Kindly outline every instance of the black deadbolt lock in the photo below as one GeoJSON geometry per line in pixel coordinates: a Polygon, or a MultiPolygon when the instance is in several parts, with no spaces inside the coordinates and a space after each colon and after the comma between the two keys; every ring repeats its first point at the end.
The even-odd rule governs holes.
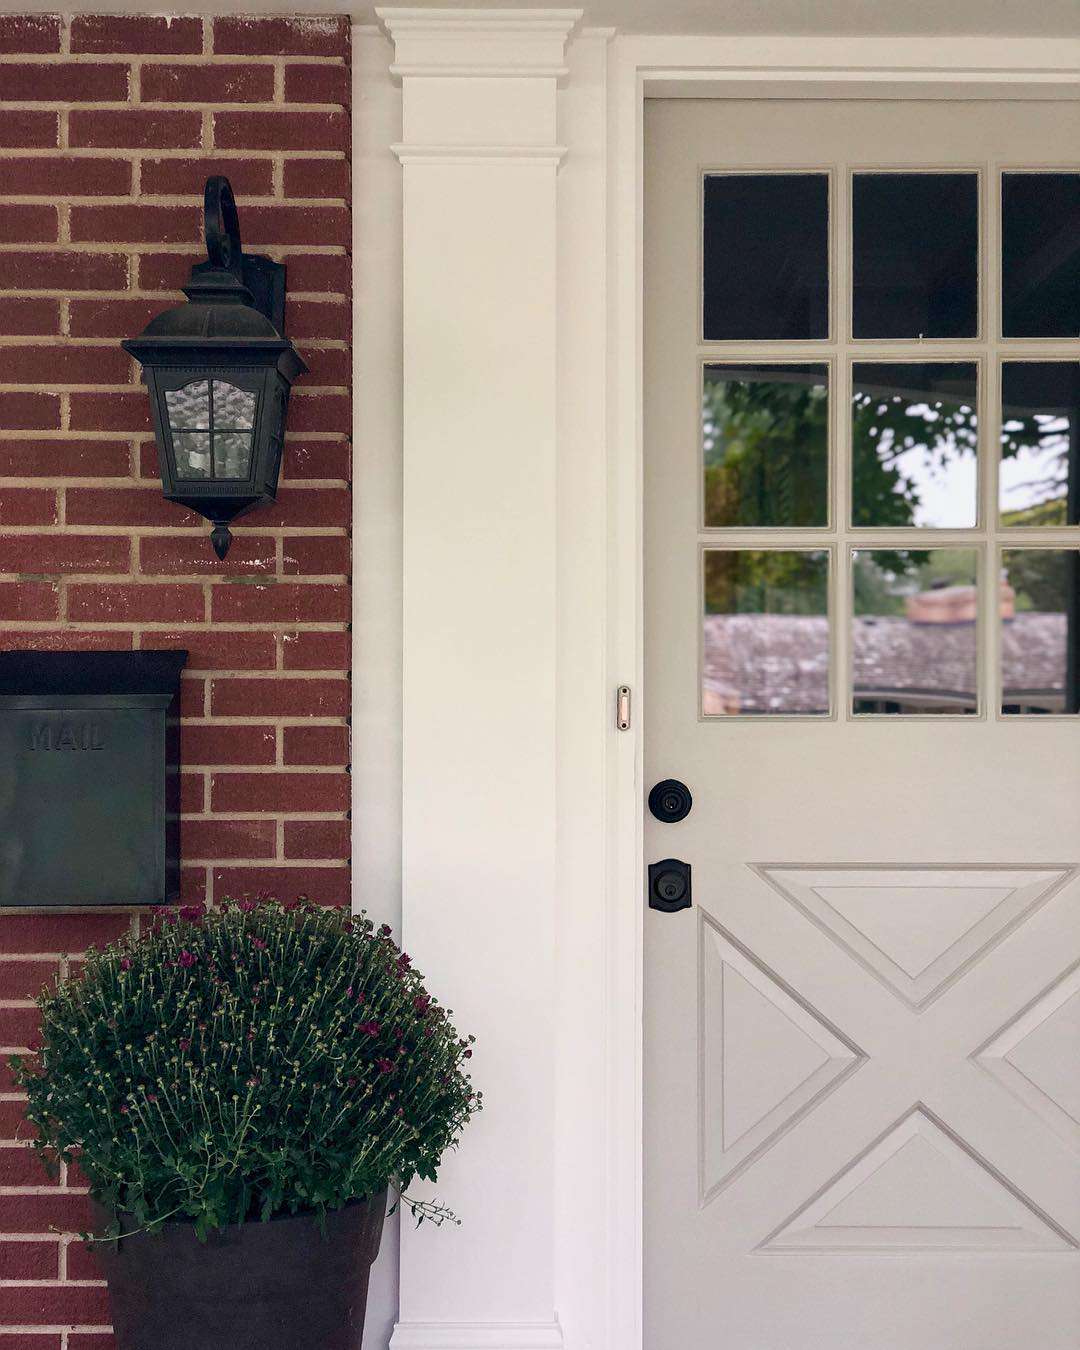
{"type": "Polygon", "coordinates": [[[668,823],[672,823],[682,820],[689,814],[693,804],[692,796],[687,786],[678,780],[668,779],[657,783],[649,794],[648,805],[651,812],[658,820],[668,823]]]}
{"type": "Polygon", "coordinates": [[[648,872],[648,903],[651,908],[667,913],[673,913],[691,906],[691,866],[677,859],[666,859],[649,865],[648,872]]]}

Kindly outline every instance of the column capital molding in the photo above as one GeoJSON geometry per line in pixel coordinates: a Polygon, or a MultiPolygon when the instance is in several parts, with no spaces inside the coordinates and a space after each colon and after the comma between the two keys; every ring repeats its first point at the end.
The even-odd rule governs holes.
{"type": "Polygon", "coordinates": [[[560,78],[567,73],[564,57],[566,40],[584,15],[582,9],[471,9],[452,10],[422,7],[379,7],[374,12],[395,44],[395,59],[390,72],[401,78],[560,78]]]}

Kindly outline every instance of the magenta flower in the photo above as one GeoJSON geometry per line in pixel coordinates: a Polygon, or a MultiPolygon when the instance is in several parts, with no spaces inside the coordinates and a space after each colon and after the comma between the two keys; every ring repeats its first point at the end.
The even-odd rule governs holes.
{"type": "Polygon", "coordinates": [[[178,964],[183,968],[188,969],[192,967],[197,963],[198,959],[196,955],[184,948],[180,953],[178,959],[178,964]]]}
{"type": "Polygon", "coordinates": [[[206,905],[200,902],[196,904],[182,906],[179,911],[180,918],[188,922],[197,923],[201,922],[206,912],[206,905]]]}
{"type": "Polygon", "coordinates": [[[379,1057],[375,1062],[377,1067],[382,1073],[387,1074],[392,1073],[394,1069],[394,1065],[392,1061],[384,1057],[379,1057]]]}
{"type": "Polygon", "coordinates": [[[120,971],[126,971],[132,969],[132,963],[131,959],[127,957],[122,957],[119,963],[120,971]]]}
{"type": "Polygon", "coordinates": [[[357,1030],[362,1034],[373,1036],[377,1036],[380,1031],[380,1024],[374,1020],[370,1020],[357,1023],[357,1030]]]}
{"type": "Polygon", "coordinates": [[[183,1037],[179,1039],[178,1044],[181,1051],[186,1052],[190,1050],[191,1044],[190,1038],[183,1037]]]}
{"type": "Polygon", "coordinates": [[[254,937],[252,941],[255,948],[259,950],[267,950],[267,943],[260,938],[254,937]]]}
{"type": "Polygon", "coordinates": [[[413,1003],[414,1008],[418,1014],[423,1015],[427,1012],[431,1002],[430,996],[426,995],[420,995],[414,998],[413,1003]]]}

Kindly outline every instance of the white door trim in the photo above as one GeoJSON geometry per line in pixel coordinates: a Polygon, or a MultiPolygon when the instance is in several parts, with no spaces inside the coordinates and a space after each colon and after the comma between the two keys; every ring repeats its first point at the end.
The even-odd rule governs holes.
{"type": "MultiPolygon", "coordinates": [[[[500,80],[523,59],[538,81],[559,78],[557,135],[542,144],[567,149],[559,175],[555,522],[556,620],[552,628],[556,759],[554,938],[549,994],[554,1000],[550,1178],[513,1196],[515,1230],[535,1249],[553,1254],[539,1285],[510,1310],[497,1270],[490,1271],[487,1308],[473,1302],[453,1308],[453,1267],[470,1273],[470,1225],[500,1203],[497,1177],[451,1197],[464,1213],[465,1227],[403,1249],[403,1277],[421,1292],[431,1275],[418,1262],[437,1251],[442,1304],[435,1318],[411,1308],[394,1341],[410,1350],[517,1350],[541,1344],[576,1350],[641,1350],[642,1208],[641,1196],[643,799],[642,760],[642,118],[644,97],[1080,97],[1080,41],[975,38],[711,38],[616,36],[605,30],[578,29],[565,53],[521,56],[520,34],[543,32],[545,17],[566,24],[567,11],[397,10],[401,34],[433,15],[456,54],[439,79],[500,80]],[[615,730],[614,689],[625,682],[634,690],[634,726],[628,733],[615,730]]],[[[357,323],[358,501],[371,457],[401,453],[370,421],[381,367],[390,404],[400,397],[400,368],[387,348],[373,360],[357,323]]],[[[373,726],[379,715],[376,682],[365,678],[372,632],[394,633],[396,592],[370,576],[356,591],[356,725],[373,726]]],[[[487,974],[482,954],[473,949],[452,967],[459,1008],[481,1001],[487,974]]],[[[467,844],[513,876],[515,841],[503,842],[480,821],[467,844]]],[[[357,256],[365,249],[364,215],[375,209],[380,180],[356,174],[357,256]]],[[[378,782],[358,773],[354,804],[360,841],[367,839],[378,782]]],[[[403,791],[405,817],[424,806],[435,832],[443,833],[429,788],[406,775],[403,791]]],[[[484,1154],[499,1114],[494,1109],[471,1130],[460,1155],[484,1154]]],[[[485,1078],[488,1101],[512,1107],[519,1083],[485,1078]]],[[[357,513],[359,565],[378,525],[361,506],[357,513]]],[[[427,142],[445,164],[484,158],[478,133],[467,156],[427,142]]],[[[357,269],[358,314],[372,315],[372,276],[357,269]]],[[[357,904],[364,902],[370,848],[357,849],[357,904]]],[[[413,79],[433,54],[414,49],[402,73],[413,79]]],[[[372,560],[390,568],[395,545],[390,531],[372,560]]],[[[380,682],[393,721],[393,674],[387,667],[380,682]]],[[[520,139],[500,148],[525,160],[532,146],[520,139]]],[[[412,929],[424,948],[423,916],[413,910],[412,929]]],[[[418,661],[405,626],[404,666],[418,661]]],[[[380,844],[385,880],[394,886],[384,839],[380,844]]],[[[392,471],[380,503],[393,509],[392,471]]]]}

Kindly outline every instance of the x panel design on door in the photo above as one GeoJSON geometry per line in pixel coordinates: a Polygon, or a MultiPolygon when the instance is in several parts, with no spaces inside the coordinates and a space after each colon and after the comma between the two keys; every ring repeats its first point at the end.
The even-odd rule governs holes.
{"type": "Polygon", "coordinates": [[[676,778],[693,795],[691,813],[646,817],[647,861],[679,859],[692,869],[690,904],[646,913],[646,1344],[649,1350],[1074,1350],[1080,1342],[1080,586],[1080,153],[1077,103],[671,100],[647,104],[645,232],[646,771],[649,785],[676,778]]]}

